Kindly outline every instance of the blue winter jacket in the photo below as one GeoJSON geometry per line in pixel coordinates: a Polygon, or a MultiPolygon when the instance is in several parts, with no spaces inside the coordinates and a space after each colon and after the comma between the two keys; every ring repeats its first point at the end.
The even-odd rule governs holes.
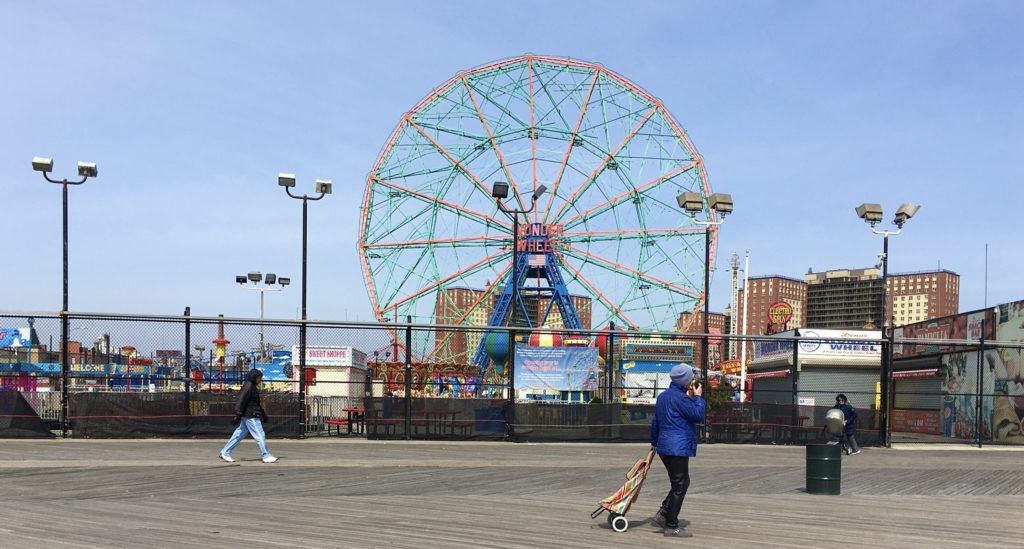
{"type": "Polygon", "coordinates": [[[673,384],[657,398],[655,413],[651,424],[650,439],[651,445],[657,447],[657,453],[661,455],[691,457],[696,456],[698,438],[696,425],[704,421],[706,404],[703,398],[699,396],[690,397],[685,390],[677,385],[673,384]]]}
{"type": "Polygon", "coordinates": [[[840,409],[843,413],[846,421],[845,432],[846,435],[855,435],[858,414],[853,406],[848,403],[843,405],[837,404],[832,407],[835,409],[840,409]]]}

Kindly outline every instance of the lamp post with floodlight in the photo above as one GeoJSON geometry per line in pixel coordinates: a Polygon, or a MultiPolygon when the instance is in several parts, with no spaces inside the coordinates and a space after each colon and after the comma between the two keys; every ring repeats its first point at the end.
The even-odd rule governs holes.
{"type": "Polygon", "coordinates": [[[306,322],[307,318],[307,237],[308,215],[308,202],[320,200],[332,191],[332,181],[316,179],[315,190],[318,196],[300,195],[293,195],[291,190],[296,184],[295,174],[285,173],[280,173],[278,177],[279,185],[285,189],[288,196],[302,201],[303,206],[302,223],[302,276],[300,342],[299,349],[299,399],[300,403],[299,418],[300,437],[304,437],[306,426],[306,386],[305,373],[307,330],[306,322]]]}
{"type": "MultiPolygon", "coordinates": [[[[511,277],[512,283],[512,300],[513,306],[508,323],[512,324],[515,317],[515,311],[520,310],[519,295],[518,266],[518,249],[519,215],[532,212],[535,208],[538,200],[547,190],[545,185],[538,186],[532,196],[530,208],[518,210],[506,207],[502,201],[508,197],[509,187],[508,182],[495,182],[492,187],[492,195],[496,200],[499,209],[513,220],[513,236],[511,277]]],[[[514,341],[509,344],[514,346],[514,341]]]]}
{"type": "Polygon", "coordinates": [[[49,175],[53,168],[52,158],[34,157],[32,161],[33,170],[41,172],[45,180],[62,186],[63,263],[63,284],[61,318],[61,329],[62,333],[61,342],[61,427],[62,437],[66,438],[68,434],[68,395],[69,371],[68,342],[70,335],[68,313],[69,304],[68,243],[68,185],[81,185],[91,177],[96,178],[98,171],[95,163],[79,162],[77,166],[80,180],[76,181],[70,181],[66,178],[61,180],[51,179],[49,175]]]}
{"type": "MultiPolygon", "coordinates": [[[[733,212],[733,202],[730,194],[722,193],[714,193],[707,197],[708,219],[703,221],[696,218],[697,214],[705,210],[704,198],[700,192],[684,192],[677,196],[678,206],[689,213],[693,222],[705,226],[705,257],[703,329],[704,337],[702,353],[702,383],[707,384],[708,377],[710,333],[709,320],[709,287],[711,267],[710,263],[711,229],[723,223],[726,216],[733,212]],[[716,220],[710,215],[712,211],[719,213],[722,219],[716,220]]],[[[702,429],[702,439],[706,441],[708,432],[706,423],[702,429]]]]}
{"type": "Polygon", "coordinates": [[[883,236],[883,251],[880,255],[882,263],[882,283],[880,313],[880,324],[883,338],[888,340],[880,361],[880,411],[879,437],[882,444],[888,448],[891,444],[891,421],[890,417],[892,388],[892,354],[894,339],[894,332],[888,304],[888,281],[887,274],[889,237],[900,234],[905,223],[916,214],[921,206],[910,203],[904,203],[897,210],[892,223],[898,228],[894,231],[877,230],[875,225],[883,219],[883,208],[877,203],[863,203],[855,209],[857,216],[870,225],[872,233],[883,236]]]}
{"type": "Polygon", "coordinates": [[[264,335],[264,294],[268,291],[282,291],[284,287],[290,284],[290,278],[284,277],[279,277],[274,273],[268,273],[264,276],[261,272],[250,272],[246,275],[237,275],[234,280],[243,289],[260,291],[260,332],[259,357],[264,361],[267,356],[267,352],[264,335]],[[275,282],[281,287],[274,287],[275,282]]]}

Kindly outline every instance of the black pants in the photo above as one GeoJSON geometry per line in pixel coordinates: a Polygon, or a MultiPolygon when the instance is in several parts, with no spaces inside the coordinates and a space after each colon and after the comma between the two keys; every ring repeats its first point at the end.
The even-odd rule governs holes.
{"type": "Polygon", "coordinates": [[[688,468],[689,457],[659,455],[667,470],[671,486],[668,494],[662,504],[660,512],[666,517],[666,528],[677,528],[679,524],[678,519],[682,504],[690,483],[688,468]]]}

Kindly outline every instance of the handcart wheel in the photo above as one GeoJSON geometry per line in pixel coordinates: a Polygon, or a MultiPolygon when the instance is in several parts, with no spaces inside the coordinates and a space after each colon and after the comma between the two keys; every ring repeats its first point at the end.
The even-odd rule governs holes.
{"type": "Polygon", "coordinates": [[[615,518],[621,515],[615,512],[609,511],[608,514],[607,519],[606,519],[610,527],[615,518]]]}
{"type": "Polygon", "coordinates": [[[617,515],[612,518],[610,522],[611,526],[614,531],[619,533],[624,532],[628,529],[628,521],[623,515],[617,515]]]}

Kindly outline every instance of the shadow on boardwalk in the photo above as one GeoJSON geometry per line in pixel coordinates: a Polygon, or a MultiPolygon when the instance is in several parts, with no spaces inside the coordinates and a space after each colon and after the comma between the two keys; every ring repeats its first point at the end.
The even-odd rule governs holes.
{"type": "Polygon", "coordinates": [[[630,514],[631,528],[623,534],[612,533],[605,521],[588,518],[599,501],[620,486],[627,468],[647,450],[643,445],[370,442],[350,440],[271,441],[271,448],[282,460],[274,465],[261,464],[252,441],[244,442],[235,453],[238,463],[226,464],[216,458],[221,441],[104,440],[6,441],[0,447],[0,480],[5,490],[0,502],[0,547],[416,547],[668,547],[690,542],[713,547],[938,546],[1021,547],[1024,537],[1014,518],[1024,492],[1024,454],[1016,451],[931,449],[865,449],[861,455],[843,458],[843,496],[817,496],[804,493],[804,448],[798,447],[704,445],[691,464],[692,486],[682,513],[692,524],[693,540],[667,540],[645,520],[657,507],[668,485],[660,465],[654,469],[630,514]]]}

